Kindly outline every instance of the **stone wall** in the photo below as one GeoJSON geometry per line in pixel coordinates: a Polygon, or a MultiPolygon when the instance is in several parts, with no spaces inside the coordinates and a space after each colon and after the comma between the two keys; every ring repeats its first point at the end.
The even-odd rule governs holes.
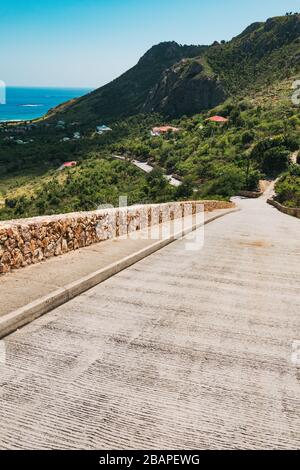
{"type": "Polygon", "coordinates": [[[4,222],[0,222],[0,274],[7,273],[12,270],[34,264],[79,248],[120,236],[164,222],[182,217],[185,214],[194,214],[203,210],[210,211],[235,207],[232,203],[217,201],[192,201],[127,207],[129,208],[119,208],[103,209],[91,212],[82,212],[51,216],[36,217],[31,219],[22,219],[4,222]]]}
{"type": "Polygon", "coordinates": [[[247,198],[254,198],[252,199],[259,198],[261,195],[262,197],[263,192],[251,191],[241,191],[238,193],[238,197],[239,196],[247,198]]]}
{"type": "Polygon", "coordinates": [[[292,208],[284,206],[278,202],[272,199],[269,199],[267,202],[271,205],[277,208],[281,212],[286,214],[300,219],[300,208],[292,208]]]}

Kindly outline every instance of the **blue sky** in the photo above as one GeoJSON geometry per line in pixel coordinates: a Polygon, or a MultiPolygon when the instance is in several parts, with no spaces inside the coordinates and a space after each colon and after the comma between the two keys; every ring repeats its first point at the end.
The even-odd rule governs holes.
{"type": "Polygon", "coordinates": [[[263,21],[272,16],[284,14],[288,11],[300,11],[300,0],[253,0],[249,1],[233,0],[45,0],[12,0],[0,3],[0,79],[5,81],[7,85],[32,86],[51,86],[96,87],[104,84],[134,65],[142,54],[153,45],[161,41],[174,40],[182,44],[210,44],[215,40],[230,39],[254,21],[263,21]]]}

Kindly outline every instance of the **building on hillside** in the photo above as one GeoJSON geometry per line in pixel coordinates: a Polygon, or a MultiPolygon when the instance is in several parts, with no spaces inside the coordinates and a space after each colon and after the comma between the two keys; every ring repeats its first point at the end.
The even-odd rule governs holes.
{"type": "Polygon", "coordinates": [[[172,126],[161,126],[159,127],[154,127],[151,132],[151,134],[155,136],[165,134],[171,132],[175,133],[180,131],[180,129],[172,126]]]}
{"type": "Polygon", "coordinates": [[[65,127],[65,121],[60,120],[60,121],[57,122],[56,127],[58,129],[64,129],[65,127]]]}
{"type": "Polygon", "coordinates": [[[64,165],[64,167],[73,167],[77,165],[77,161],[68,161],[70,162],[66,162],[62,165],[64,165]]]}
{"type": "Polygon", "coordinates": [[[73,137],[73,138],[78,140],[79,138],[80,140],[81,136],[80,132],[74,132],[73,137]]]}
{"type": "Polygon", "coordinates": [[[112,131],[112,129],[105,125],[99,125],[101,126],[97,126],[96,129],[97,134],[101,135],[102,134],[106,132],[108,132],[112,131]]]}
{"type": "Polygon", "coordinates": [[[68,162],[64,162],[59,168],[59,170],[62,170],[66,168],[71,168],[77,166],[77,161],[70,161],[68,162]]]}
{"type": "Polygon", "coordinates": [[[61,142],[69,142],[70,140],[70,138],[69,137],[65,137],[61,139],[61,142]]]}
{"type": "Polygon", "coordinates": [[[154,136],[158,136],[169,133],[169,132],[173,132],[173,133],[181,131],[179,130],[181,129],[171,126],[162,126],[158,127],[154,127],[151,131],[151,135],[154,136]]]}
{"type": "Polygon", "coordinates": [[[213,116],[207,119],[207,121],[221,123],[226,123],[230,120],[221,116],[216,115],[214,116],[213,116]]]}

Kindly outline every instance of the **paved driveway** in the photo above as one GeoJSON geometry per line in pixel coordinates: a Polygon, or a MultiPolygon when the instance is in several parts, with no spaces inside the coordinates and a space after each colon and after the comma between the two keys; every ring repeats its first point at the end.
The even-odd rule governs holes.
{"type": "Polygon", "coordinates": [[[262,200],[243,200],[240,212],[229,215],[205,227],[205,247],[200,251],[185,251],[185,241],[178,241],[122,272],[72,301],[6,338],[6,364],[0,367],[0,449],[33,448],[103,449],[162,448],[236,449],[300,448],[300,366],[295,363],[291,344],[300,339],[300,221],[280,213],[262,200]]]}

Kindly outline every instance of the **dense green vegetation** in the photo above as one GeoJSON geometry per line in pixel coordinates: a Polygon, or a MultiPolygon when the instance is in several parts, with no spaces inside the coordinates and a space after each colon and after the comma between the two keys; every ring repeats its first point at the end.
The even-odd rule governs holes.
{"type": "Polygon", "coordinates": [[[198,189],[197,196],[202,197],[210,197],[217,195],[228,197],[243,189],[252,190],[257,189],[259,179],[275,177],[288,168],[291,153],[299,149],[300,143],[299,135],[300,119],[299,108],[291,106],[290,102],[280,101],[274,106],[266,105],[257,107],[257,103],[244,100],[238,101],[229,100],[215,111],[229,119],[229,123],[225,125],[205,121],[206,115],[197,115],[191,118],[184,118],[175,122],[183,131],[172,136],[152,138],[148,134],[134,139],[123,139],[121,143],[115,145],[114,149],[120,153],[135,156],[142,160],[146,160],[165,169],[169,173],[180,175],[184,180],[192,183],[198,189]]]}
{"type": "Polygon", "coordinates": [[[292,165],[288,172],[280,179],[276,186],[276,191],[277,195],[276,200],[282,204],[288,207],[300,207],[300,165],[292,165]]]}
{"type": "Polygon", "coordinates": [[[276,80],[281,80],[292,74],[297,73],[299,69],[300,39],[300,15],[296,14],[280,17],[271,18],[264,23],[255,23],[251,25],[241,34],[228,43],[222,43],[210,48],[206,53],[207,59],[211,67],[218,75],[220,79],[229,93],[237,93],[245,95],[253,88],[257,90],[261,86],[273,84],[276,80]]]}
{"type": "Polygon", "coordinates": [[[44,214],[51,214],[76,211],[94,210],[103,205],[110,205],[117,206],[119,202],[119,196],[128,196],[128,204],[152,201],[163,202],[172,199],[174,192],[160,172],[145,176],[135,167],[124,162],[116,161],[108,161],[103,159],[92,158],[85,162],[84,166],[68,170],[62,175],[53,172],[52,178],[40,186],[32,196],[24,194],[16,198],[6,198],[6,208],[2,210],[1,217],[20,217],[44,214]]]}
{"type": "MultiPolygon", "coordinates": [[[[257,102],[248,100],[229,100],[214,111],[230,119],[226,125],[207,121],[207,114],[200,114],[189,118],[185,117],[172,123],[181,129],[179,133],[156,137],[150,135],[151,127],[162,122],[160,115],[141,115],[114,123],[114,132],[103,136],[87,136],[78,143],[72,142],[57,144],[49,141],[48,145],[42,144],[36,135],[36,147],[32,154],[27,146],[13,146],[19,152],[14,155],[14,164],[28,171],[35,168],[36,149],[41,149],[39,156],[39,165],[46,168],[43,178],[36,177],[36,185],[16,195],[11,180],[5,194],[6,206],[0,213],[1,218],[21,217],[42,214],[94,209],[101,204],[117,204],[119,195],[127,195],[129,204],[162,201],[189,198],[228,198],[243,190],[257,190],[259,179],[273,178],[288,170],[292,154],[300,148],[300,109],[284,99],[274,104],[269,103],[257,106],[257,102]],[[157,168],[148,176],[128,162],[115,161],[112,156],[116,154],[145,161],[157,168]],[[163,177],[163,173],[176,175],[183,181],[183,185],[176,189],[170,186],[163,177]],[[56,170],[63,161],[74,159],[79,162],[78,167],[60,172],[56,170]]],[[[9,155],[2,150],[0,160],[9,155]]],[[[45,139],[42,133],[40,139],[45,139]]],[[[18,186],[18,177],[15,183],[18,186]]]]}

